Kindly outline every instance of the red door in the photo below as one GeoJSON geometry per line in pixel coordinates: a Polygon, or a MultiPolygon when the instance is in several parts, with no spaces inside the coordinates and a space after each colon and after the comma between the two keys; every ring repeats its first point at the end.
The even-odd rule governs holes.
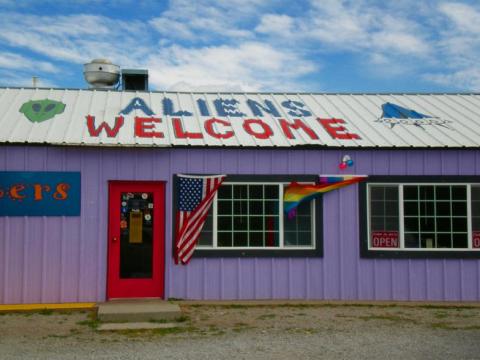
{"type": "Polygon", "coordinates": [[[107,299],[149,297],[163,298],[164,292],[164,196],[165,186],[164,182],[122,181],[110,181],[109,186],[109,223],[107,299]]]}

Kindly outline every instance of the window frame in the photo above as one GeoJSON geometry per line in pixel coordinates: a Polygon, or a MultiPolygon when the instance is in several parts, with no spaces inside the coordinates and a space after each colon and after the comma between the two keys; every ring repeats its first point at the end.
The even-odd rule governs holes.
{"type": "MultiPolygon", "coordinates": [[[[480,249],[471,247],[472,241],[472,234],[471,189],[471,185],[480,185],[480,176],[371,176],[364,182],[359,184],[359,213],[360,235],[360,253],[361,257],[370,258],[480,258],[480,249]],[[376,248],[370,246],[370,211],[369,190],[371,185],[383,185],[387,186],[392,185],[467,185],[467,220],[468,242],[469,248],[376,248]]],[[[404,200],[402,191],[402,187],[398,186],[399,192],[399,240],[400,246],[404,246],[404,220],[403,205],[404,200]]]]}
{"type": "MultiPolygon", "coordinates": [[[[323,202],[321,196],[314,201],[314,216],[312,217],[313,233],[313,246],[289,247],[277,248],[279,247],[251,248],[248,247],[216,248],[201,247],[194,250],[193,257],[205,258],[214,257],[323,257],[323,202]]],[[[227,175],[224,181],[226,183],[246,183],[250,184],[261,183],[273,183],[277,184],[284,183],[289,183],[293,181],[302,182],[318,183],[319,179],[318,175],[253,175],[227,175]]],[[[177,214],[177,200],[178,176],[174,174],[172,191],[173,197],[173,214],[177,214]]],[[[172,229],[176,229],[176,216],[172,216],[172,229]]],[[[175,244],[175,234],[172,230],[172,244],[175,244]]],[[[174,246],[172,246],[172,255],[174,252],[174,246]]],[[[213,221],[218,221],[214,217],[213,221]]],[[[282,231],[282,238],[284,236],[282,231]]]]}

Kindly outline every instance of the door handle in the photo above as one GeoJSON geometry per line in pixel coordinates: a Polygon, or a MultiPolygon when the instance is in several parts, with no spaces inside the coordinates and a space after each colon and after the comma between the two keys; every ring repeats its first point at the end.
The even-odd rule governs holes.
{"type": "Polygon", "coordinates": [[[119,239],[115,236],[113,237],[112,238],[112,242],[117,242],[118,240],[119,239]]]}

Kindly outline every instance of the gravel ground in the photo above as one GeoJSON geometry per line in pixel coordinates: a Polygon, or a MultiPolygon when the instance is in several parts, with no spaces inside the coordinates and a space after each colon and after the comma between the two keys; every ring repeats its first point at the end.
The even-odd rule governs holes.
{"type": "Polygon", "coordinates": [[[79,312],[63,313],[50,312],[21,314],[3,314],[0,318],[0,359],[207,359],[375,359],[480,359],[480,308],[451,307],[373,306],[334,305],[256,306],[233,305],[227,306],[181,305],[185,315],[179,319],[177,328],[145,331],[99,332],[94,329],[98,323],[92,319],[92,314],[79,312]]]}

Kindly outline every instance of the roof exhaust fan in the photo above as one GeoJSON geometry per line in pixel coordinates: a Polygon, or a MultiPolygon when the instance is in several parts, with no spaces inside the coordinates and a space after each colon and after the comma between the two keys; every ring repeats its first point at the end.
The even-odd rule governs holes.
{"type": "Polygon", "coordinates": [[[114,64],[107,59],[93,59],[90,63],[84,64],[84,71],[83,71],[85,80],[89,83],[91,88],[96,89],[100,89],[105,88],[110,89],[114,87],[118,82],[120,78],[120,67],[114,64]]]}

